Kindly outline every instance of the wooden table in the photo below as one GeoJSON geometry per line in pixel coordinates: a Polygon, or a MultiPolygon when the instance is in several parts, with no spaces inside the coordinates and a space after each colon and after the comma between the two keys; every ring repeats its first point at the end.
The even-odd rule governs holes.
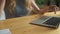
{"type": "MultiPolygon", "coordinates": [[[[40,26],[32,25],[28,23],[32,23],[30,22],[40,17],[38,16],[40,15],[33,15],[31,16],[19,17],[17,18],[9,19],[1,21],[0,22],[0,31],[1,29],[5,29],[9,28],[12,34],[60,34],[60,27],[57,29],[53,29],[40,26]]],[[[50,16],[60,16],[60,12],[58,10],[57,14],[52,13],[54,12],[50,13],[46,13],[45,15],[50,16]]]]}

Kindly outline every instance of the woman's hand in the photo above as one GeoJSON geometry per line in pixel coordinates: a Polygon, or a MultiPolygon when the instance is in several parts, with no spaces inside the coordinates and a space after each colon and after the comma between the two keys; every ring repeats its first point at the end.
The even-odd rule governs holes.
{"type": "Polygon", "coordinates": [[[60,8],[55,5],[50,5],[49,7],[49,11],[53,11],[54,13],[55,15],[56,13],[56,11],[60,10],[58,9],[60,8]]]}
{"type": "Polygon", "coordinates": [[[58,12],[59,9],[60,8],[55,5],[52,5],[50,6],[47,7],[49,8],[45,7],[37,11],[37,13],[42,15],[47,12],[51,11],[54,12],[55,15],[57,10],[58,12]]]}
{"type": "Polygon", "coordinates": [[[47,12],[48,12],[48,7],[43,7],[45,8],[39,8],[41,9],[36,11],[38,15],[39,14],[42,15],[47,12]]]}

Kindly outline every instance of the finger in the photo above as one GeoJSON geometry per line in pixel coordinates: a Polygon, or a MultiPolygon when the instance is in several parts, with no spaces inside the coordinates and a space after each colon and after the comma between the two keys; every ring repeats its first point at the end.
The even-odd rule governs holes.
{"type": "Polygon", "coordinates": [[[56,11],[54,11],[54,14],[56,14],[56,11]]]}

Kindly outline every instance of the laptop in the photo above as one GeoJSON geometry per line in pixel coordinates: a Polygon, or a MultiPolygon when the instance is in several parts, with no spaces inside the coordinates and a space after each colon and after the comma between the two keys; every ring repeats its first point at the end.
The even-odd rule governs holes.
{"type": "Polygon", "coordinates": [[[60,21],[60,17],[48,16],[43,16],[31,22],[30,24],[42,26],[52,28],[58,28],[59,26],[60,21]]]}

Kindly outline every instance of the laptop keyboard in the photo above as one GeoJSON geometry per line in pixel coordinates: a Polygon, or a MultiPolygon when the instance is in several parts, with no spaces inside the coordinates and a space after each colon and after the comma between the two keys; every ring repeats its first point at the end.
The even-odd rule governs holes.
{"type": "Polygon", "coordinates": [[[44,16],[40,18],[39,18],[36,20],[32,21],[31,25],[32,24],[39,25],[50,27],[54,28],[58,28],[60,22],[60,18],[58,17],[48,16],[44,16]]]}
{"type": "Polygon", "coordinates": [[[54,17],[51,18],[45,22],[43,23],[46,24],[55,26],[59,24],[60,20],[60,18],[54,17]]]}
{"type": "Polygon", "coordinates": [[[32,23],[39,24],[43,23],[49,19],[53,17],[44,16],[40,18],[39,18],[36,20],[32,21],[32,23]]]}

